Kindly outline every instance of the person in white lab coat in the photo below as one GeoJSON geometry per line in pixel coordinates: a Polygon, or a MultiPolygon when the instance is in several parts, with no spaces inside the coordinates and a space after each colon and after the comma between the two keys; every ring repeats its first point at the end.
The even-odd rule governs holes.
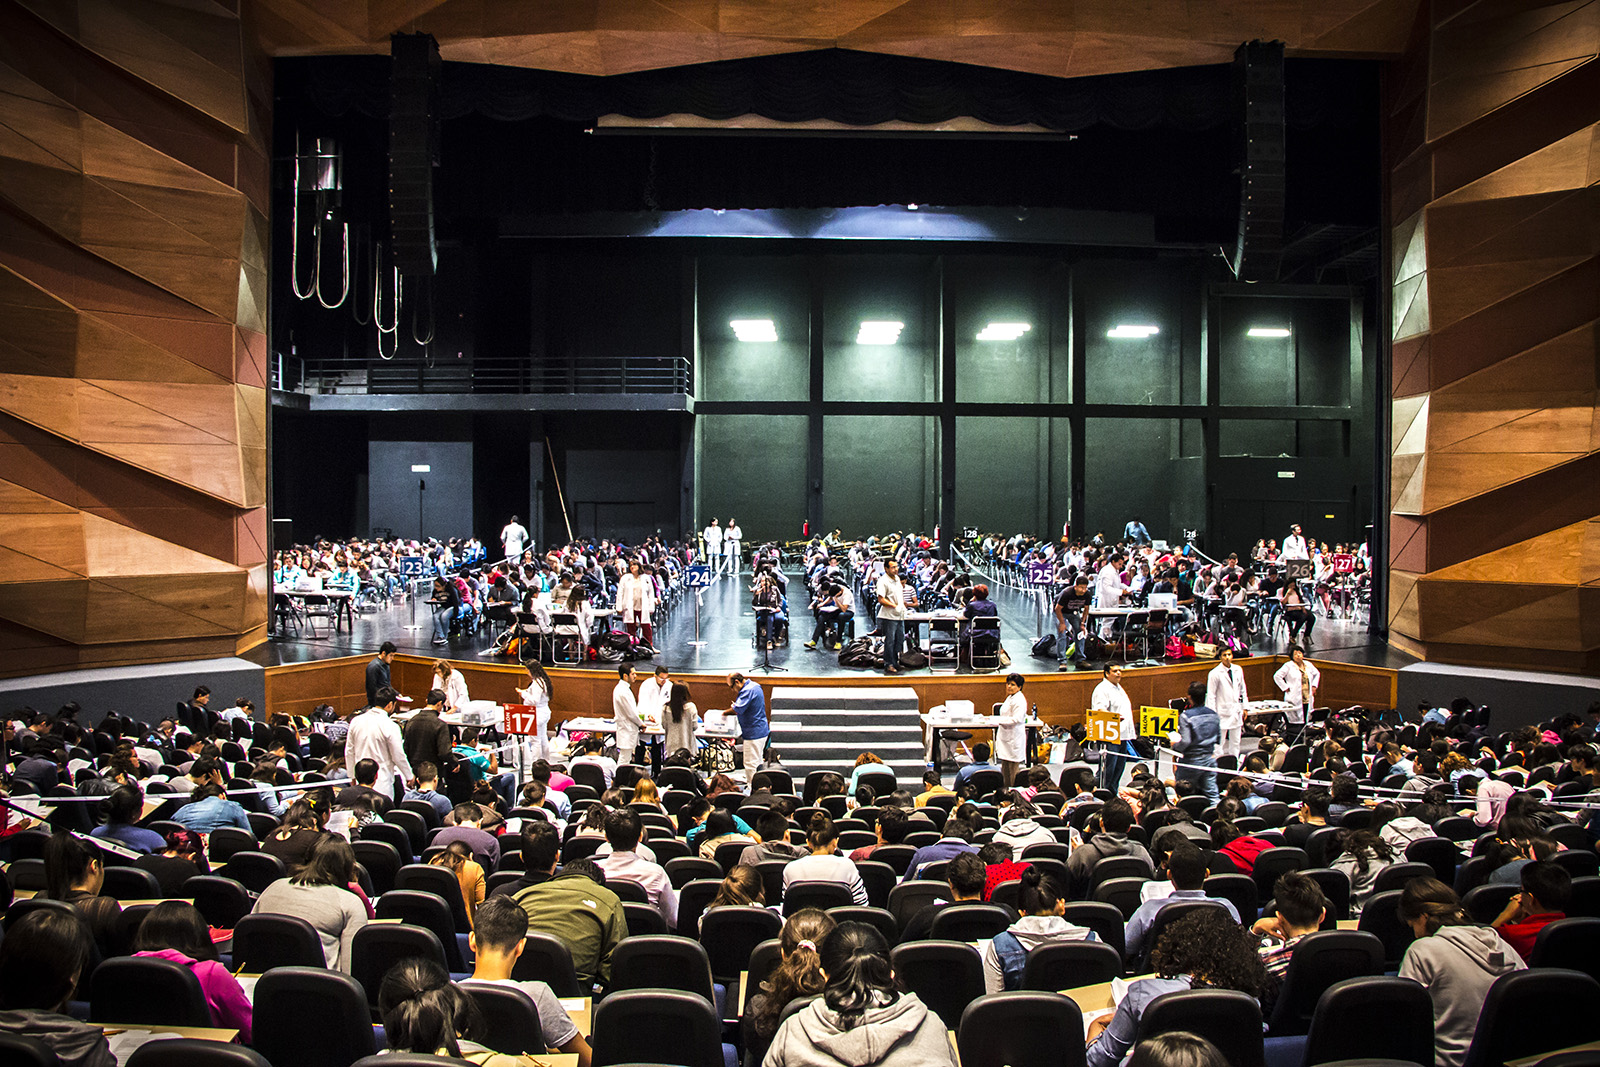
{"type": "Polygon", "coordinates": [[[1026,759],[1026,736],[1027,700],[1023,693],[1025,679],[1022,674],[1014,672],[1007,675],[1005,681],[1006,698],[995,717],[994,744],[995,759],[999,762],[1005,788],[1009,789],[1018,784],[1018,773],[1026,759]]]}
{"type": "Polygon", "coordinates": [[[632,763],[639,742],[642,723],[639,715],[637,702],[632,687],[637,682],[637,672],[631,663],[625,663],[618,666],[619,682],[613,692],[613,717],[618,763],[632,763]]]}
{"type": "Polygon", "coordinates": [[[723,537],[723,531],[714,517],[708,526],[703,530],[702,537],[705,553],[705,562],[711,567],[714,574],[721,574],[721,557],[723,537]]]}
{"type": "Polygon", "coordinates": [[[523,664],[529,676],[526,686],[516,690],[521,702],[534,708],[536,721],[536,733],[523,739],[517,750],[521,761],[520,768],[525,769],[538,759],[550,760],[548,730],[550,715],[551,681],[541,664],[534,659],[523,664]]]}
{"type": "Polygon", "coordinates": [[[668,666],[657,665],[651,678],[644,680],[639,686],[636,707],[641,719],[654,718],[659,721],[669,698],[672,685],[668,666]]]}
{"type": "Polygon", "coordinates": [[[1102,668],[1103,679],[1095,688],[1091,697],[1091,709],[1115,713],[1118,717],[1122,742],[1106,748],[1102,765],[1106,778],[1105,787],[1115,792],[1119,786],[1125,766],[1137,753],[1131,743],[1137,732],[1130,699],[1121,683],[1123,668],[1115,664],[1107,664],[1102,668]]]}
{"type": "Polygon", "coordinates": [[[1283,664],[1274,675],[1274,682],[1283,695],[1283,699],[1293,709],[1286,715],[1285,740],[1293,745],[1304,731],[1315,703],[1315,693],[1320,684],[1320,671],[1311,663],[1305,659],[1304,650],[1298,645],[1290,645],[1291,659],[1283,664]]]}
{"type": "Polygon", "coordinates": [[[742,570],[742,558],[741,554],[742,530],[731,516],[723,535],[723,549],[730,575],[738,576],[742,570]]]}
{"type": "Polygon", "coordinates": [[[1218,713],[1221,731],[1221,739],[1216,749],[1216,757],[1229,756],[1238,757],[1244,716],[1244,705],[1248,699],[1242,670],[1235,665],[1231,648],[1224,647],[1221,652],[1221,662],[1208,674],[1206,704],[1218,713]]]}
{"type": "Polygon", "coordinates": [[[389,715],[394,711],[397,698],[393,689],[386,687],[378,691],[376,704],[362,711],[351,719],[346,737],[346,766],[353,767],[363,758],[373,759],[378,765],[378,776],[372,788],[387,797],[395,797],[395,781],[410,784],[416,776],[405,754],[401,731],[389,715]]]}

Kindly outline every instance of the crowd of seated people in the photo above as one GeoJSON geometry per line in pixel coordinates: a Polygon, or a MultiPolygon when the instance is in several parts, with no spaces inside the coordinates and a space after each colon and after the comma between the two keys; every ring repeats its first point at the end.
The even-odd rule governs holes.
{"type": "MultiPolygon", "coordinates": [[[[213,1023],[247,1044],[321,1040],[315,1026],[288,1038],[260,1022],[274,1009],[239,972],[232,931],[250,916],[304,919],[316,936],[314,966],[358,977],[388,1046],[506,1067],[528,1047],[488,1023],[477,985],[520,992],[540,1026],[539,1047],[612,1063],[641,1037],[634,1026],[579,1032],[558,996],[635,997],[643,985],[703,992],[712,1029],[753,1064],[953,1064],[947,1030],[984,1041],[975,1004],[1006,990],[1087,987],[1114,973],[1134,980],[1082,1034],[1089,1064],[1160,1062],[1175,1049],[1141,1044],[1163,994],[1228,990],[1257,1005],[1269,1041],[1306,1041],[1309,1019],[1281,1005],[1318,1003],[1296,961],[1342,920],[1371,935],[1374,966],[1339,978],[1397,974],[1427,990],[1436,1063],[1456,1067],[1500,1020],[1483,1007],[1494,983],[1549,966],[1579,916],[1599,916],[1599,711],[1497,733],[1467,700],[1399,726],[1388,716],[1350,714],[1318,726],[1297,746],[1264,743],[1233,768],[1214,807],[1191,781],[1162,781],[1141,763],[1115,791],[1098,789],[1089,764],[1030,768],[1025,784],[1005,791],[980,769],[947,787],[938,774],[888,789],[870,752],[852,774],[757,771],[747,783],[673,764],[657,777],[598,753],[532,761],[513,805],[490,781],[421,762],[387,794],[370,759],[345,768],[344,741],[286,715],[262,723],[189,708],[199,738],[167,721],[151,727],[108,714],[90,731],[79,708],[13,715],[9,799],[25,808],[55,799],[47,826],[8,806],[0,836],[11,902],[0,947],[0,1031],[40,1039],[68,1065],[112,1062],[95,1007],[97,969],[125,958],[192,972],[213,1023]],[[722,990],[675,965],[641,978],[624,947],[631,937],[669,933],[722,990]],[[434,950],[372,969],[379,919],[431,931],[434,950]],[[565,945],[577,987],[544,954],[551,938],[565,945]],[[748,971],[746,1005],[736,996],[740,971],[748,971]],[[767,937],[779,951],[751,959],[767,937]]],[[[1374,1028],[1366,1054],[1385,1056],[1392,1034],[1374,1028]]],[[[1518,1047],[1547,1052],[1534,1032],[1518,1047]]]]}

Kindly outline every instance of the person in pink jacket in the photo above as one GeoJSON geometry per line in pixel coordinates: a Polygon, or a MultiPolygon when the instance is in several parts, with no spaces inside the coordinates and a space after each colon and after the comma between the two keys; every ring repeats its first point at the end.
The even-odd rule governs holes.
{"type": "Polygon", "coordinates": [[[252,1006],[236,978],[219,961],[207,924],[193,905],[184,901],[170,900],[154,906],[140,925],[135,942],[135,955],[165,959],[189,967],[198,980],[217,1028],[239,1029],[239,1042],[249,1044],[252,1037],[252,1006]]]}

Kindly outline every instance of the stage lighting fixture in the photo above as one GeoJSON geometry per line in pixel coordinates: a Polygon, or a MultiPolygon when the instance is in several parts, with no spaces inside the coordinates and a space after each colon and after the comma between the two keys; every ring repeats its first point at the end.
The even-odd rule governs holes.
{"type": "Polygon", "coordinates": [[[1116,339],[1145,339],[1159,333],[1159,327],[1147,325],[1134,325],[1122,324],[1116,326],[1107,332],[1106,337],[1116,339]]]}
{"type": "Polygon", "coordinates": [[[730,324],[738,340],[742,342],[776,342],[778,338],[774,323],[769,319],[743,319],[730,321],[730,324]]]}
{"type": "Polygon", "coordinates": [[[887,346],[896,344],[904,323],[897,321],[862,321],[855,341],[859,345],[887,346]]]}
{"type": "Polygon", "coordinates": [[[1279,327],[1252,327],[1247,332],[1247,336],[1254,338],[1286,338],[1291,336],[1291,329],[1279,327]]]}
{"type": "Polygon", "coordinates": [[[1031,330],[1031,324],[1023,323],[991,322],[980,332],[976,336],[977,341],[1015,341],[1025,333],[1031,330]]]}

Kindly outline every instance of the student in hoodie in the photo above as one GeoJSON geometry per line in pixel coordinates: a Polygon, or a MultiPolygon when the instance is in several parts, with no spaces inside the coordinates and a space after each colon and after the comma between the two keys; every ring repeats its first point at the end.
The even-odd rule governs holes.
{"type": "Polygon", "coordinates": [[[1001,824],[993,838],[1011,844],[1015,855],[1021,855],[1027,846],[1034,844],[1056,844],[1057,840],[1051,830],[1037,823],[1033,818],[1039,813],[1031,801],[1022,796],[1021,790],[1013,790],[1008,794],[1009,802],[1001,815],[1001,824]]]}
{"type": "Polygon", "coordinates": [[[786,1020],[778,1029],[762,1067],[952,1067],[956,1060],[943,1022],[912,993],[901,993],[890,965],[888,943],[875,927],[848,921],[837,926],[820,944],[821,969],[827,981],[822,996],[786,1020]]]}
{"type": "Polygon", "coordinates": [[[211,1014],[214,1026],[239,1030],[241,1044],[251,1042],[252,1006],[235,976],[218,961],[218,955],[205,921],[193,904],[180,900],[167,900],[153,907],[139,925],[134,945],[134,955],[164,959],[188,967],[197,977],[211,1014]]]}
{"type": "Polygon", "coordinates": [[[0,1032],[35,1038],[49,1047],[64,1067],[116,1067],[103,1028],[78,1021],[63,1012],[88,961],[91,943],[87,927],[76,915],[57,909],[30,910],[12,925],[0,946],[0,1032]]]}
{"type": "Polygon", "coordinates": [[[1087,887],[1093,865],[1101,859],[1116,856],[1131,856],[1142,859],[1154,874],[1154,865],[1149,853],[1144,846],[1128,837],[1128,832],[1136,819],[1132,806],[1119,799],[1107,801],[1098,814],[1101,830],[1092,836],[1069,856],[1067,866],[1075,886],[1087,887]]]}
{"type": "Polygon", "coordinates": [[[1406,883],[1396,911],[1400,920],[1408,925],[1417,939],[1407,948],[1397,974],[1417,981],[1427,989],[1434,1005],[1437,1067],[1461,1067],[1470,1046],[1487,991],[1497,977],[1527,967],[1515,950],[1494,929],[1473,924],[1453,890],[1435,878],[1417,878],[1406,883]]]}
{"type": "Polygon", "coordinates": [[[1038,868],[1030,867],[1022,873],[1018,902],[1022,917],[983,946],[982,955],[986,993],[1021,989],[1022,975],[1029,952],[1039,945],[1064,941],[1098,940],[1090,929],[1071,924],[1063,917],[1066,905],[1065,890],[1053,877],[1042,874],[1038,868]]]}

